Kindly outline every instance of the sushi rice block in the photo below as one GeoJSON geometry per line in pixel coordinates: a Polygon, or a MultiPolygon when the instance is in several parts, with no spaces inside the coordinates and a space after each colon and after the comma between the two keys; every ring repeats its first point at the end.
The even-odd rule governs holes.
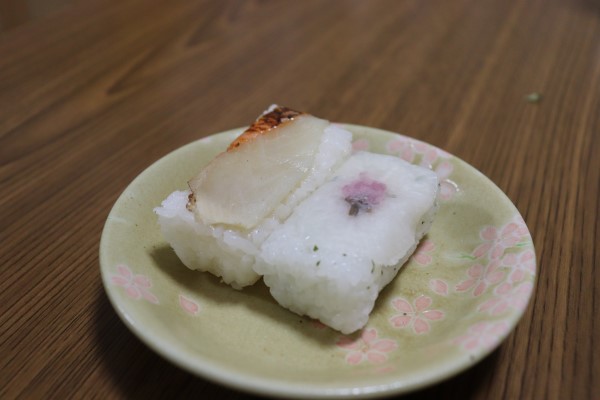
{"type": "Polygon", "coordinates": [[[438,179],[435,173],[428,169],[413,165],[395,157],[361,152],[353,155],[336,171],[331,178],[295,208],[291,216],[274,230],[261,246],[260,262],[254,268],[261,274],[273,297],[283,306],[299,314],[318,319],[325,324],[344,333],[350,333],[364,327],[381,289],[391,281],[413,252],[422,236],[428,231],[437,208],[438,179]]]}
{"type": "Polygon", "coordinates": [[[259,275],[253,269],[255,258],[259,253],[258,247],[252,240],[252,234],[242,229],[204,224],[195,220],[194,213],[186,208],[191,191],[175,191],[164,200],[160,207],[155,208],[162,235],[172,247],[181,261],[190,269],[209,272],[219,277],[226,283],[237,289],[253,284],[259,279],[259,275]]]}
{"type": "Polygon", "coordinates": [[[253,284],[261,277],[278,303],[296,313],[318,319],[325,324],[346,334],[362,328],[367,322],[379,293],[394,277],[413,252],[422,236],[428,231],[437,209],[438,180],[435,172],[406,162],[397,157],[361,152],[351,155],[351,133],[327,121],[283,107],[273,106],[188,183],[191,190],[174,192],[155,209],[163,235],[187,267],[212,273],[236,289],[253,284]]]}
{"type": "Polygon", "coordinates": [[[189,181],[190,191],[178,191],[173,193],[155,209],[162,234],[184,264],[191,269],[210,272],[237,289],[253,284],[261,277],[253,268],[260,253],[260,245],[273,230],[289,216],[295,206],[322,184],[351,153],[351,133],[324,120],[283,107],[273,106],[262,115],[223,152],[214,159],[195,177],[189,181]]]}

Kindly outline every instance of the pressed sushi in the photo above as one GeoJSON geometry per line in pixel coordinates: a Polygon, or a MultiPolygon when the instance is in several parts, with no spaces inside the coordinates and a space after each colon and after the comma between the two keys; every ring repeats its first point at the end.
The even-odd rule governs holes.
{"type": "Polygon", "coordinates": [[[352,156],[334,173],[332,177],[298,206],[287,220],[276,228],[261,246],[261,258],[255,269],[263,278],[274,298],[283,306],[299,314],[310,316],[344,333],[350,333],[364,326],[381,289],[395,277],[400,267],[413,252],[419,240],[428,231],[436,211],[435,200],[438,189],[437,176],[430,170],[410,164],[397,157],[361,152],[352,156]]]}
{"type": "Polygon", "coordinates": [[[393,279],[429,229],[437,209],[438,178],[431,170],[408,163],[396,157],[364,152],[351,153],[351,133],[327,121],[283,107],[273,106],[189,182],[190,190],[173,192],[156,210],[163,235],[187,267],[216,274],[226,283],[238,289],[252,284],[262,277],[273,297],[281,306],[301,315],[308,315],[343,333],[355,332],[366,324],[381,289],[393,279]]]}
{"type": "Polygon", "coordinates": [[[328,121],[283,107],[271,106],[223,152],[214,159],[194,177],[189,182],[190,190],[174,192],[155,209],[162,234],[181,260],[188,268],[212,273],[236,289],[256,283],[260,276],[253,269],[260,251],[260,245],[275,227],[287,218],[295,206],[325,181],[333,172],[351,153],[351,133],[328,121]]]}

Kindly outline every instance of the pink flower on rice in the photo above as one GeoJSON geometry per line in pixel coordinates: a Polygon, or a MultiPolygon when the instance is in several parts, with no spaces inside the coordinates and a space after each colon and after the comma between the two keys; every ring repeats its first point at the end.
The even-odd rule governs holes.
{"type": "Polygon", "coordinates": [[[348,352],[345,359],[348,364],[355,365],[367,361],[374,364],[379,364],[385,362],[388,357],[387,353],[394,351],[398,346],[394,340],[388,339],[382,339],[378,338],[378,334],[376,329],[373,328],[364,330],[359,338],[354,340],[347,336],[341,337],[335,344],[348,352]]]}
{"type": "Polygon", "coordinates": [[[370,212],[374,206],[379,205],[385,197],[387,188],[384,183],[371,179],[365,173],[361,173],[357,179],[342,187],[342,195],[344,196],[344,200],[351,206],[349,214],[352,215],[357,215],[360,211],[370,212]]]}
{"type": "Polygon", "coordinates": [[[440,310],[430,310],[429,308],[432,303],[432,298],[422,295],[414,300],[414,306],[404,299],[399,297],[391,301],[393,307],[401,313],[392,316],[389,320],[392,325],[397,328],[405,328],[410,326],[415,334],[427,334],[430,330],[430,321],[442,320],[445,316],[444,312],[440,310]]]}
{"type": "Polygon", "coordinates": [[[124,288],[126,293],[129,297],[137,300],[142,299],[154,304],[158,304],[160,300],[149,290],[152,286],[151,280],[146,276],[132,273],[128,266],[121,264],[116,267],[118,274],[111,277],[109,281],[113,284],[124,288]]]}
{"type": "Polygon", "coordinates": [[[460,292],[463,292],[472,290],[474,296],[479,296],[485,292],[489,286],[499,283],[505,276],[505,271],[499,269],[500,263],[496,259],[486,266],[479,264],[472,265],[467,272],[469,278],[462,282],[456,285],[455,289],[460,292]]]}

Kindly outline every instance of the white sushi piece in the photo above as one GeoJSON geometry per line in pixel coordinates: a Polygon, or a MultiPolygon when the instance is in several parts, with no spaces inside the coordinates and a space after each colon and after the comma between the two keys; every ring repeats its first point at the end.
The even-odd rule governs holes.
{"type": "Polygon", "coordinates": [[[284,307],[301,315],[308,315],[345,334],[358,330],[366,324],[381,289],[391,281],[413,252],[422,236],[428,231],[437,209],[438,177],[431,170],[410,164],[396,157],[360,152],[349,158],[331,178],[301,203],[286,221],[275,229],[262,245],[255,271],[262,276],[274,298],[284,307]]]}
{"type": "Polygon", "coordinates": [[[335,170],[351,153],[351,133],[324,120],[275,106],[269,110],[229,146],[228,150],[217,157],[190,182],[191,191],[175,191],[155,209],[162,234],[184,264],[191,269],[209,272],[221,278],[226,283],[237,289],[253,284],[261,277],[254,269],[260,250],[260,246],[273,230],[289,216],[294,207],[330,177],[335,170]]]}

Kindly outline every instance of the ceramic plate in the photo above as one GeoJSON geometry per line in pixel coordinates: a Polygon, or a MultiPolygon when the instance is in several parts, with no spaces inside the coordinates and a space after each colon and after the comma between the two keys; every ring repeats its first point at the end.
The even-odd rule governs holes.
{"type": "Polygon", "coordinates": [[[535,254],[530,233],[514,205],[490,180],[461,160],[428,144],[389,132],[353,125],[343,125],[354,134],[354,149],[394,155],[435,170],[441,181],[441,206],[431,230],[395,280],[382,291],[367,326],[360,332],[346,336],[310,319],[298,316],[277,305],[262,282],[241,291],[234,290],[210,274],[187,270],[161,236],[153,210],[171,191],[187,188],[186,181],[240,133],[241,129],[216,134],[178,149],[155,163],[134,180],[117,201],[106,222],[100,246],[100,263],[103,282],[109,298],[122,320],[143,342],[170,361],[195,374],[231,387],[265,395],[293,397],[373,397],[406,392],[432,384],[462,371],[476,363],[496,348],[515,326],[525,309],[532,293],[536,271],[535,254]]]}

